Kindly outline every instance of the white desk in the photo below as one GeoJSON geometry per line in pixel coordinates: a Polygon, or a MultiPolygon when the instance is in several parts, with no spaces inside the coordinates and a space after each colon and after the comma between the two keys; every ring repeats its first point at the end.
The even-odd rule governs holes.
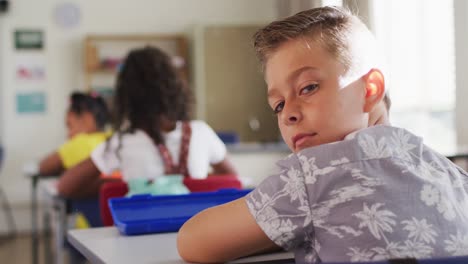
{"type": "Polygon", "coordinates": [[[63,263],[64,260],[63,249],[66,234],[67,226],[66,199],[58,195],[56,187],[57,179],[44,179],[38,182],[38,188],[45,199],[45,207],[43,216],[44,220],[45,252],[46,262],[51,264],[52,258],[52,251],[50,247],[50,239],[49,241],[51,226],[51,219],[53,216],[54,227],[53,225],[55,240],[54,238],[55,246],[54,263],[59,264],[63,263]]]}
{"type": "Polygon", "coordinates": [[[39,264],[39,254],[38,250],[39,244],[39,237],[38,224],[37,217],[38,219],[37,206],[37,186],[39,179],[38,171],[38,167],[37,163],[33,162],[29,162],[23,166],[23,172],[26,177],[30,178],[31,182],[31,226],[32,234],[31,238],[32,256],[31,256],[33,264],[39,264]]]}
{"type": "MultiPolygon", "coordinates": [[[[177,251],[176,244],[176,239],[177,233],[152,234],[135,236],[125,236],[121,235],[116,227],[106,227],[102,228],[94,228],[68,231],[68,241],[89,260],[93,263],[111,263],[115,264],[132,263],[151,263],[174,264],[182,264],[186,263],[180,257],[177,251]]],[[[260,262],[267,263],[271,260],[271,263],[294,263],[293,254],[289,252],[281,252],[277,253],[267,254],[239,259],[229,263],[245,263],[260,262]]]]}
{"type": "MultiPolygon", "coordinates": [[[[38,188],[41,192],[41,197],[45,198],[44,201],[46,205],[42,215],[44,223],[44,231],[43,233],[45,241],[44,251],[45,263],[52,263],[52,250],[50,246],[51,214],[55,217],[58,223],[64,224],[57,226],[55,234],[58,236],[60,234],[61,238],[55,240],[57,249],[62,249],[64,239],[65,231],[64,225],[66,224],[63,219],[65,219],[65,203],[64,199],[58,196],[55,186],[56,179],[51,178],[57,178],[57,176],[42,176],[39,174],[39,170],[37,162],[29,162],[23,166],[23,172],[25,176],[31,180],[31,210],[32,246],[32,264],[39,264],[39,235],[38,220],[39,216],[38,209],[38,188]],[[54,209],[56,213],[53,213],[54,209]]],[[[61,250],[56,250],[55,263],[62,263],[63,256],[62,255],[61,250]]]]}

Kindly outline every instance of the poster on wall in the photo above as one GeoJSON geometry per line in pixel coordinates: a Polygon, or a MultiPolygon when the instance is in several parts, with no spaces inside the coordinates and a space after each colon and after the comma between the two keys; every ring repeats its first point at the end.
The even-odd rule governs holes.
{"type": "Polygon", "coordinates": [[[40,30],[26,29],[18,29],[14,31],[14,35],[15,47],[18,50],[42,50],[44,46],[44,41],[43,32],[40,30]]]}
{"type": "Polygon", "coordinates": [[[17,54],[15,60],[15,77],[17,81],[22,82],[27,82],[34,83],[35,86],[41,86],[45,80],[46,76],[45,65],[45,59],[43,53],[39,54],[17,54]]]}
{"type": "Polygon", "coordinates": [[[31,113],[44,113],[46,110],[46,96],[44,92],[22,92],[16,94],[16,111],[18,114],[31,113]]]}

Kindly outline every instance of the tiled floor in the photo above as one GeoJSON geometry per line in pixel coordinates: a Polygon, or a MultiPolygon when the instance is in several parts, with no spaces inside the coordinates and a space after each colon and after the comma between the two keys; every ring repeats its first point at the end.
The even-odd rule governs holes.
{"type": "MultiPolygon", "coordinates": [[[[0,238],[0,262],[10,263],[27,264],[32,263],[31,236],[27,235],[18,235],[14,238],[10,238],[4,237],[0,238]]],[[[43,250],[42,251],[43,245],[41,241],[39,251],[41,255],[39,259],[42,260],[38,263],[44,263],[43,250]]]]}
{"type": "MultiPolygon", "coordinates": [[[[0,263],[30,264],[32,263],[31,237],[30,235],[20,234],[13,238],[0,237],[0,263]]],[[[44,243],[43,239],[40,239],[39,248],[39,264],[46,264],[44,256],[44,243]]],[[[71,261],[67,250],[64,255],[64,263],[77,263],[72,261],[71,261]]],[[[78,263],[84,263],[82,261],[78,263]]]]}

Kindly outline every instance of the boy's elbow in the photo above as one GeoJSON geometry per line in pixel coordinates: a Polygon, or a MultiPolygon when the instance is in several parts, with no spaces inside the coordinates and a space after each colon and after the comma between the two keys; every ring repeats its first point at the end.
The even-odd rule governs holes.
{"type": "Polygon", "coordinates": [[[196,256],[193,251],[193,246],[189,246],[191,245],[190,239],[190,235],[186,234],[183,228],[181,228],[178,233],[177,238],[177,249],[180,256],[184,261],[189,262],[195,262],[197,261],[196,256]]]}
{"type": "Polygon", "coordinates": [[[179,231],[177,237],[177,246],[178,252],[180,256],[184,261],[189,262],[203,262],[200,258],[199,253],[200,255],[200,251],[198,251],[196,246],[195,245],[193,240],[194,240],[193,234],[190,234],[190,233],[184,225],[179,231]]]}
{"type": "Polygon", "coordinates": [[[189,247],[187,247],[187,244],[186,239],[182,234],[181,236],[180,230],[177,236],[177,249],[180,256],[183,260],[188,262],[192,262],[192,257],[189,251],[189,247]]]}
{"type": "Polygon", "coordinates": [[[179,231],[177,237],[177,246],[178,252],[180,256],[183,260],[187,262],[198,263],[218,263],[225,262],[226,260],[218,257],[213,250],[212,245],[209,240],[205,237],[201,237],[200,233],[197,227],[193,225],[192,219],[191,219],[183,225],[179,231]]]}

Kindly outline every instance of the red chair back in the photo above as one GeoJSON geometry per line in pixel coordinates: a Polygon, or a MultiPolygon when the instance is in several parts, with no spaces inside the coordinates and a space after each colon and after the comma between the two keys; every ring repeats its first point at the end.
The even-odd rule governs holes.
{"type": "MultiPolygon", "coordinates": [[[[192,192],[205,192],[216,191],[220,189],[227,188],[232,188],[241,189],[242,185],[238,178],[234,175],[213,175],[203,179],[195,179],[187,177],[183,180],[184,185],[192,192]]],[[[120,181],[111,181],[103,184],[100,189],[100,195],[99,199],[102,222],[104,226],[111,226],[114,224],[113,220],[108,203],[109,198],[123,197],[128,192],[128,188],[127,183],[120,181]]]]}
{"type": "Polygon", "coordinates": [[[242,185],[237,176],[233,175],[225,174],[227,175],[213,175],[208,177],[204,179],[195,179],[187,177],[183,180],[184,185],[192,192],[205,192],[216,191],[220,189],[226,188],[230,188],[241,189],[242,185]]]}
{"type": "Polygon", "coordinates": [[[126,195],[128,191],[128,187],[126,182],[120,181],[111,181],[103,184],[100,189],[99,197],[100,209],[101,219],[104,226],[111,226],[114,224],[113,220],[108,203],[109,198],[121,197],[126,195]]]}

